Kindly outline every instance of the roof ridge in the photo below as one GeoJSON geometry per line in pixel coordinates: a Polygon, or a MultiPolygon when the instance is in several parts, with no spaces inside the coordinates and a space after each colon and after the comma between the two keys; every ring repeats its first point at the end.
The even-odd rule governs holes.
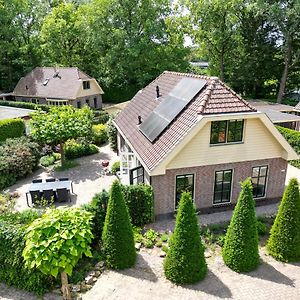
{"type": "Polygon", "coordinates": [[[219,78],[214,76],[198,75],[199,74],[189,73],[184,73],[182,72],[170,71],[167,70],[163,72],[160,76],[163,74],[170,74],[182,76],[197,78],[201,79],[210,80],[219,80],[219,78]]]}
{"type": "Polygon", "coordinates": [[[204,92],[203,98],[200,103],[199,108],[197,112],[198,114],[202,114],[207,104],[209,99],[211,96],[212,92],[215,87],[217,81],[215,78],[206,89],[205,94],[204,92]]]}

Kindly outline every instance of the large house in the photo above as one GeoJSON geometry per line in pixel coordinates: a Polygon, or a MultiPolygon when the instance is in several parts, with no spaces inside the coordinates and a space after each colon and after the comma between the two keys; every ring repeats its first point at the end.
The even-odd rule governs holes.
{"type": "Polygon", "coordinates": [[[96,80],[75,67],[37,67],[25,76],[20,79],[13,92],[11,95],[16,101],[36,103],[36,104],[61,105],[72,105],[75,107],[80,108],[86,105],[92,108],[102,108],[102,97],[103,91],[96,80]]]}
{"type": "Polygon", "coordinates": [[[282,196],[284,189],[288,160],[299,159],[297,154],[278,131],[266,114],[258,111],[217,78],[172,72],[164,72],[150,84],[138,92],[123,111],[115,118],[115,124],[118,130],[118,148],[121,159],[121,168],[120,175],[123,183],[131,184],[143,182],[152,185],[154,191],[156,216],[172,214],[178,204],[182,191],[189,191],[193,198],[197,209],[201,211],[212,210],[216,207],[229,206],[236,202],[240,191],[240,182],[248,177],[252,177],[253,189],[253,195],[257,202],[279,200],[282,196]]]}

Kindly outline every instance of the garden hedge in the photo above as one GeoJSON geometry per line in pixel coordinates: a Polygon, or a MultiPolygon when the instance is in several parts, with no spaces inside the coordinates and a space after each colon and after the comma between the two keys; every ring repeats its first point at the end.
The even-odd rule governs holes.
{"type": "Polygon", "coordinates": [[[292,178],[289,182],[282,199],[280,206],[270,233],[270,237],[267,244],[267,249],[270,255],[271,255],[278,260],[283,261],[300,261],[300,202],[299,187],[298,182],[296,178],[292,178]]]}
{"type": "Polygon", "coordinates": [[[252,186],[250,177],[243,182],[241,184],[242,189],[235,207],[231,221],[226,233],[225,241],[222,250],[223,259],[225,264],[233,270],[237,272],[248,272],[256,269],[259,264],[257,221],[255,213],[255,204],[252,193],[252,186]]]}
{"type": "Polygon", "coordinates": [[[41,104],[37,104],[26,102],[7,101],[5,101],[1,100],[0,102],[0,106],[5,106],[21,108],[29,109],[34,110],[41,109],[44,111],[48,111],[50,107],[51,106],[41,104]]]}
{"type": "Polygon", "coordinates": [[[176,218],[176,223],[174,232],[169,241],[169,248],[164,263],[164,270],[166,278],[177,284],[189,284],[194,283],[204,278],[207,272],[207,267],[204,255],[204,247],[201,241],[200,233],[196,213],[191,196],[189,193],[184,192],[179,203],[179,207],[176,218]]]}
{"type": "MultiPolygon", "coordinates": [[[[297,153],[299,156],[300,154],[300,132],[290,129],[278,126],[276,126],[279,131],[284,137],[288,142],[294,149],[297,153]]],[[[300,168],[300,160],[295,160],[288,163],[290,163],[294,166],[300,168]]]]}
{"type": "Polygon", "coordinates": [[[118,146],[117,143],[117,129],[113,123],[113,121],[114,117],[111,117],[107,123],[106,125],[107,127],[108,140],[111,148],[114,151],[116,151],[118,146]]]}
{"type": "Polygon", "coordinates": [[[5,188],[16,182],[16,180],[25,176],[31,173],[37,166],[39,162],[40,155],[39,150],[39,145],[25,137],[20,137],[22,138],[8,139],[0,146],[0,189],[1,190],[5,188]]]}
{"type": "Polygon", "coordinates": [[[154,199],[153,190],[151,186],[143,184],[136,185],[132,185],[122,186],[125,201],[128,208],[131,219],[132,224],[138,226],[142,226],[146,224],[151,223],[154,219],[154,199]]]}
{"type": "Polygon", "coordinates": [[[92,137],[93,141],[95,144],[100,146],[104,144],[108,141],[108,136],[107,132],[106,125],[102,124],[92,125],[92,137]]]}
{"type": "Polygon", "coordinates": [[[22,252],[25,246],[24,233],[25,235],[25,226],[38,217],[38,215],[32,211],[28,212],[26,211],[23,213],[18,213],[10,215],[0,216],[0,281],[10,286],[12,286],[41,295],[52,288],[54,282],[50,277],[43,274],[38,270],[30,270],[25,267],[25,263],[22,256],[22,252]]]}
{"type": "Polygon", "coordinates": [[[90,144],[86,142],[79,142],[73,139],[69,140],[65,143],[65,157],[68,159],[80,158],[81,157],[91,155],[99,152],[98,148],[93,144],[90,144]]]}
{"type": "Polygon", "coordinates": [[[136,260],[136,256],[133,232],[129,217],[128,210],[123,197],[121,187],[117,180],[113,182],[110,193],[103,231],[102,235],[102,239],[107,266],[113,269],[123,269],[128,268],[134,265],[136,260]]]}
{"type": "Polygon", "coordinates": [[[11,138],[15,138],[20,137],[25,134],[25,124],[23,120],[21,119],[7,119],[5,120],[1,120],[0,123],[0,143],[5,141],[6,139],[11,138]]]}

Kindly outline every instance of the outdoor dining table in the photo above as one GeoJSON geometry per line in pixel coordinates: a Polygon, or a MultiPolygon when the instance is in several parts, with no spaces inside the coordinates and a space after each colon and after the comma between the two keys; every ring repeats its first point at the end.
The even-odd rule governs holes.
{"type": "Polygon", "coordinates": [[[70,180],[66,181],[59,181],[47,182],[35,183],[31,183],[26,194],[26,199],[28,202],[28,194],[33,191],[38,191],[42,192],[45,190],[53,190],[54,192],[58,189],[66,188],[67,190],[72,192],[73,193],[72,181],[70,180]]]}

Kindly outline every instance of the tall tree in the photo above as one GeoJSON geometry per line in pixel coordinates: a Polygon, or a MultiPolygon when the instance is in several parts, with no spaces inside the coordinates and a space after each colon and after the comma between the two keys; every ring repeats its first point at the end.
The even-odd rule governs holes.
{"type": "Polygon", "coordinates": [[[240,0],[186,0],[184,2],[188,10],[189,10],[194,30],[192,34],[195,41],[203,51],[203,54],[209,58],[211,73],[218,76],[221,80],[225,80],[226,63],[229,59],[229,55],[234,48],[236,43],[236,35],[238,19],[235,12],[237,11],[241,2],[240,0]]]}

